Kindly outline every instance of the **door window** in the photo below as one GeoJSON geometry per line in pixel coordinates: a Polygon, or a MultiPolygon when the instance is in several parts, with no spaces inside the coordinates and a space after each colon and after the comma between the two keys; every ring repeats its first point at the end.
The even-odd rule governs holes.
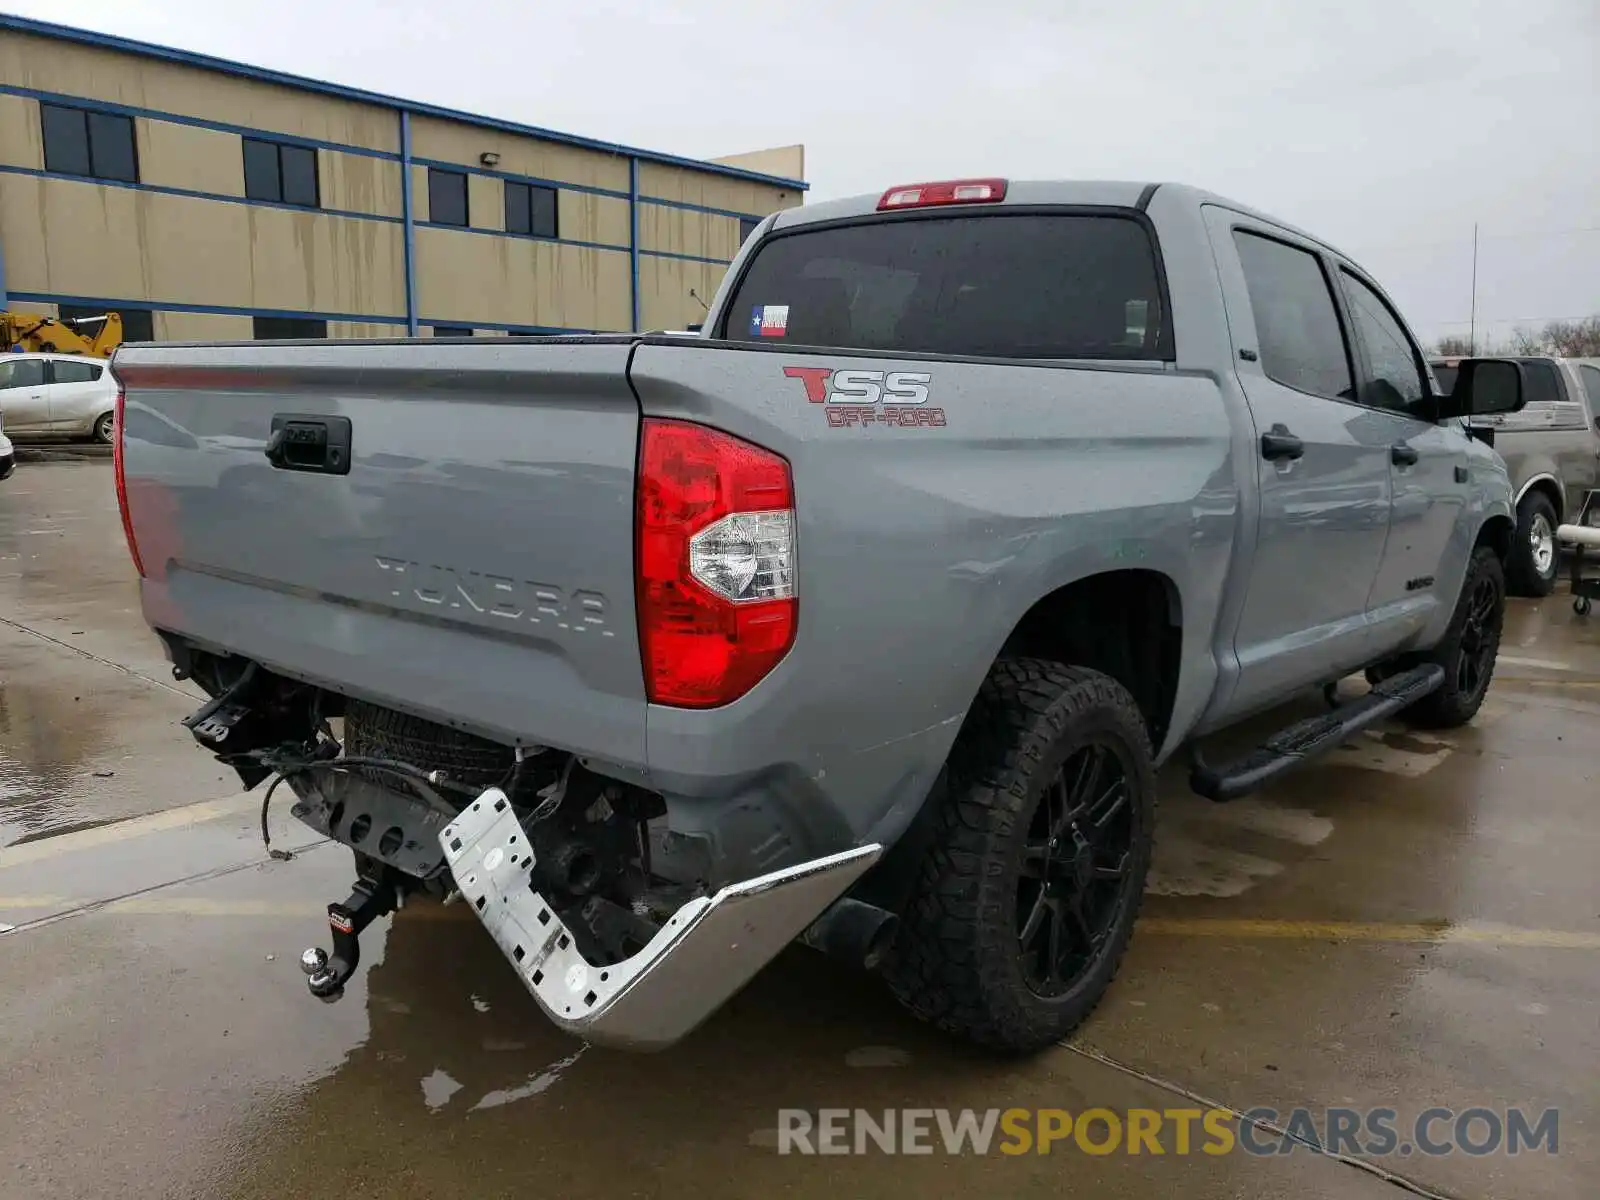
{"type": "Polygon", "coordinates": [[[1369,285],[1346,270],[1341,275],[1357,333],[1366,351],[1371,378],[1364,379],[1360,391],[1361,402],[1372,407],[1409,413],[1429,392],[1420,354],[1387,304],[1369,285]]]}
{"type": "Polygon", "coordinates": [[[55,360],[52,364],[53,382],[58,384],[75,383],[87,383],[97,380],[100,376],[102,369],[100,365],[84,362],[55,360]]]}
{"type": "Polygon", "coordinates": [[[1318,256],[1277,240],[1235,229],[1234,236],[1255,321],[1260,360],[1265,374],[1278,383],[1312,395],[1349,400],[1355,397],[1350,359],[1330,286],[1318,256]]]}
{"type": "Polygon", "coordinates": [[[0,389],[17,389],[43,386],[45,379],[45,359],[17,359],[7,362],[0,362],[0,389]]]}

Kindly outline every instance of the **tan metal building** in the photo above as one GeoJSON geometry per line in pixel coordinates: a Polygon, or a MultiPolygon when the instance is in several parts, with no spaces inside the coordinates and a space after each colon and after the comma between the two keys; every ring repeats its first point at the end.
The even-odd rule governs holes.
{"type": "Polygon", "coordinates": [[[444,109],[144,43],[0,14],[0,306],[71,317],[120,310],[131,338],[214,340],[258,337],[618,331],[680,328],[699,319],[744,236],[762,216],[802,201],[803,147],[795,146],[710,161],[689,160],[444,109]]]}

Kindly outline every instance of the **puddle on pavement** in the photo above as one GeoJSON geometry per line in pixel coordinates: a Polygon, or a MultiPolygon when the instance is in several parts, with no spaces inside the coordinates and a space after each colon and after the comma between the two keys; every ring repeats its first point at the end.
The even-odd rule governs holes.
{"type": "Polygon", "coordinates": [[[105,818],[84,810],[74,800],[73,793],[104,782],[89,772],[89,779],[82,779],[98,726],[96,705],[72,698],[69,712],[62,712],[62,704],[34,689],[0,684],[0,846],[105,823],[105,818]]]}

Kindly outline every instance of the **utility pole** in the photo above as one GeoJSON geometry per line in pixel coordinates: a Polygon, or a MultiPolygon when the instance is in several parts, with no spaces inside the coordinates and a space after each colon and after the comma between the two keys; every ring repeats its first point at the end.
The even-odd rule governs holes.
{"type": "Polygon", "coordinates": [[[1478,257],[1478,223],[1474,222],[1473,230],[1472,270],[1471,277],[1471,295],[1469,325],[1469,354],[1476,356],[1476,292],[1478,257]]]}

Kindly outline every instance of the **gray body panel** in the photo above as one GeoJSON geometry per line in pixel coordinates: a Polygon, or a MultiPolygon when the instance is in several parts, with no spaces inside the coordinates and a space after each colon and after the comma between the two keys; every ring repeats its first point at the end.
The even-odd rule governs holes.
{"type": "Polygon", "coordinates": [[[985,674],[1023,614],[1057,588],[1100,573],[1136,569],[1164,576],[1182,632],[1181,662],[1163,758],[1189,738],[1403,648],[1425,647],[1441,636],[1482,523],[1510,512],[1510,487],[1499,458],[1455,429],[1352,403],[1290,396],[1239,357],[1256,339],[1226,228],[1232,220],[1262,223],[1341,264],[1331,247],[1192,188],[1110,184],[1014,184],[1005,204],[1145,206],[1159,241],[1174,334],[1171,362],[1020,363],[717,341],[711,336],[746,261],[770,232],[872,214],[876,196],[770,216],[730,268],[701,336],[541,341],[129,348],[116,361],[129,386],[126,457],[134,522],[147,568],[145,615],[157,628],[259,659],[274,668],[496,738],[555,745],[667,796],[673,829],[709,843],[722,883],[862,845],[893,843],[926,798],[985,674]],[[793,467],[797,515],[799,626],[793,650],[749,694],[719,710],[683,711],[644,703],[632,593],[634,458],[640,415],[702,421],[784,454],[793,467]],[[925,372],[943,426],[833,425],[786,366],[925,372]],[[274,412],[342,413],[355,421],[355,469],[345,479],[272,471],[260,454],[274,412]],[[1291,418],[1316,451],[1287,470],[1261,460],[1258,425],[1291,418]],[[531,580],[564,599],[547,624],[496,614],[485,595],[526,610],[531,580]],[[600,597],[599,625],[573,625],[575,591],[600,597]],[[422,565],[397,588],[372,563],[381,557],[422,565]],[[1402,439],[1421,453],[1416,466],[1392,468],[1387,447],[1402,439]],[[458,572],[479,572],[463,606],[458,572]],[[486,578],[519,582],[497,594],[486,578]]]}

